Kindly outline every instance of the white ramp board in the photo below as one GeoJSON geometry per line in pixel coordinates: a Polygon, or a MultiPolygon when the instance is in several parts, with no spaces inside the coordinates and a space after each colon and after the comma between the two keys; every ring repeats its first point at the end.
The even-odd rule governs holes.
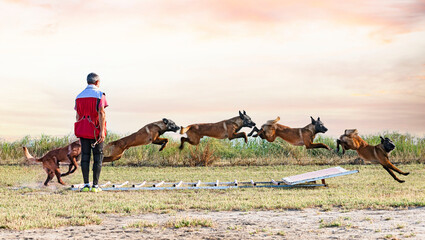
{"type": "Polygon", "coordinates": [[[331,167],[333,168],[324,169],[312,172],[305,173],[293,176],[282,178],[283,182],[288,185],[294,185],[309,182],[311,182],[324,179],[329,178],[346,175],[355,173],[359,172],[357,171],[359,170],[349,171],[341,167],[331,167]]]}

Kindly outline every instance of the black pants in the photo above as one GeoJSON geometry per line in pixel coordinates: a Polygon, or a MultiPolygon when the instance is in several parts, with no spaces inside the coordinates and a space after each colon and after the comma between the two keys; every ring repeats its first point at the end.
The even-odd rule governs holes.
{"type": "Polygon", "coordinates": [[[98,185],[98,182],[100,175],[103,159],[103,142],[98,144],[93,148],[92,149],[91,144],[95,143],[97,141],[94,139],[90,139],[80,138],[81,144],[82,155],[81,160],[81,167],[84,181],[85,185],[89,183],[89,172],[90,164],[91,150],[93,153],[93,161],[94,159],[93,168],[93,185],[98,185]]]}

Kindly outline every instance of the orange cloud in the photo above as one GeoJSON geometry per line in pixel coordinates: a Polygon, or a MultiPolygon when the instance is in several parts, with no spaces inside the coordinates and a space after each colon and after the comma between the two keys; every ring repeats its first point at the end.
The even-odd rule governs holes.
{"type": "Polygon", "coordinates": [[[393,35],[423,29],[425,17],[425,1],[393,2],[386,1],[378,2],[372,2],[367,0],[351,1],[338,1],[332,0],[322,1],[310,0],[306,1],[272,0],[261,1],[247,0],[242,1],[238,0],[229,0],[227,1],[187,1],[183,4],[180,2],[170,1],[163,5],[156,6],[155,9],[163,15],[173,18],[175,17],[192,21],[188,24],[199,25],[210,24],[214,22],[220,27],[224,27],[233,24],[242,24],[241,28],[249,31],[267,28],[274,25],[303,21],[307,22],[324,20],[340,24],[349,24],[375,27],[372,37],[380,36],[389,38],[393,35]]]}

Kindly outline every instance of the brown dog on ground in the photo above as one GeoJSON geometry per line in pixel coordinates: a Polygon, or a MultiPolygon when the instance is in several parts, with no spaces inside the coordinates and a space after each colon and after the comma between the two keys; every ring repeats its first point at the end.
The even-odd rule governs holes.
{"type": "Polygon", "coordinates": [[[163,120],[151,123],[145,126],[138,131],[128,136],[112,142],[108,144],[103,148],[104,156],[103,162],[112,162],[117,160],[121,158],[125,150],[131,147],[142,145],[146,145],[151,143],[161,145],[160,152],[164,149],[168,142],[167,138],[158,137],[168,131],[176,132],[179,128],[172,120],[164,118],[163,120]]]}
{"type": "Polygon", "coordinates": [[[308,149],[317,148],[324,148],[330,150],[332,149],[325,144],[321,143],[312,143],[317,133],[324,133],[328,130],[323,124],[320,119],[320,117],[315,121],[311,116],[311,123],[306,126],[302,128],[292,128],[276,123],[281,119],[278,117],[274,120],[270,120],[259,129],[255,127],[252,131],[248,136],[259,137],[268,141],[271,142],[275,141],[276,137],[279,137],[293,145],[298,146],[304,146],[308,149]],[[255,131],[258,134],[253,135],[255,131]]]}
{"type": "Polygon", "coordinates": [[[186,133],[187,137],[181,137],[181,141],[180,150],[184,149],[184,143],[187,142],[193,145],[197,145],[200,143],[200,139],[205,136],[211,137],[219,139],[225,139],[227,138],[231,140],[237,138],[244,138],[245,142],[247,142],[247,137],[245,132],[237,132],[243,127],[252,127],[256,125],[247,114],[244,110],[243,113],[239,111],[239,116],[226,120],[221,121],[216,123],[193,124],[186,127],[181,127],[180,135],[186,133]]]}
{"type": "Polygon", "coordinates": [[[357,129],[349,129],[344,131],[346,132],[337,140],[337,153],[339,150],[339,145],[341,145],[343,149],[343,153],[345,153],[345,150],[351,149],[352,150],[356,150],[359,155],[363,160],[368,161],[372,163],[377,163],[381,164],[386,171],[397,181],[400,183],[406,182],[404,180],[400,180],[393,172],[394,171],[405,176],[409,174],[409,172],[404,172],[399,169],[392,164],[389,160],[389,154],[395,147],[394,143],[388,138],[381,138],[381,144],[374,146],[370,145],[359,136],[357,129]]]}
{"type": "Polygon", "coordinates": [[[77,160],[81,153],[81,146],[79,141],[76,141],[62,148],[58,148],[50,151],[41,158],[35,158],[29,153],[27,148],[23,147],[24,154],[27,160],[35,162],[41,162],[48,176],[44,184],[46,187],[53,178],[56,174],[57,179],[59,183],[65,185],[61,178],[62,176],[66,176],[74,172],[78,167],[77,160]],[[61,174],[59,166],[60,163],[64,163],[69,164],[69,168],[67,173],[61,174]]]}

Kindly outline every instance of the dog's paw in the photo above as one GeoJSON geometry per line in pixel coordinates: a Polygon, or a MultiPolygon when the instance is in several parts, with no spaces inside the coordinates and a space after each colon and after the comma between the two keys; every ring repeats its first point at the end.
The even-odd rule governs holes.
{"type": "Polygon", "coordinates": [[[159,150],[160,151],[161,151],[166,147],[167,143],[163,144],[162,144],[159,150]]]}

